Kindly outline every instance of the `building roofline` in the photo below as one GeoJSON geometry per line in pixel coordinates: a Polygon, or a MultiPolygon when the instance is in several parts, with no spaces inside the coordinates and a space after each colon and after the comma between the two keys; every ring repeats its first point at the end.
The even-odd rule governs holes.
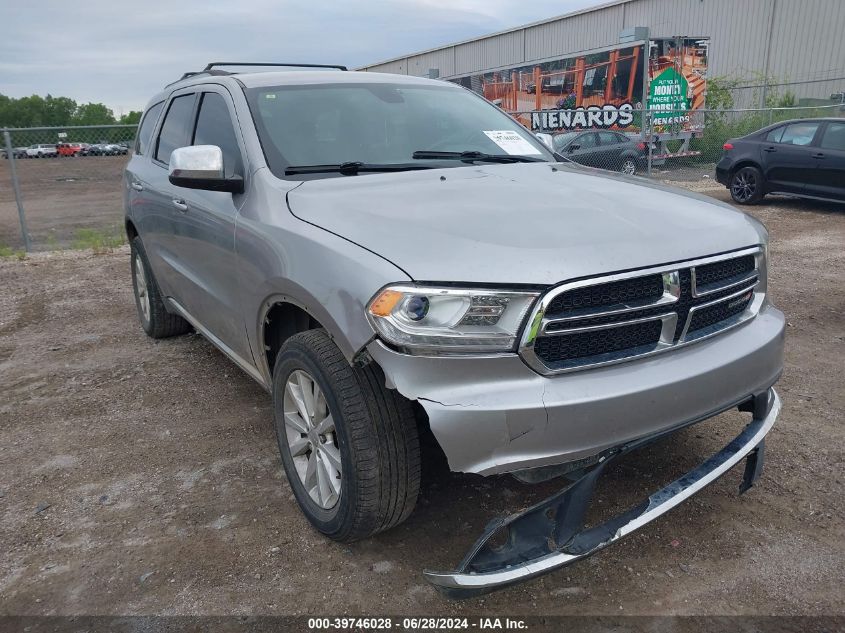
{"type": "Polygon", "coordinates": [[[413,57],[443,50],[470,43],[487,39],[506,34],[515,32],[588,13],[605,9],[635,1],[636,0],[611,0],[604,3],[541,20],[506,29],[488,34],[466,39],[395,57],[353,68],[354,72],[364,70],[372,67],[407,59],[413,57]]]}

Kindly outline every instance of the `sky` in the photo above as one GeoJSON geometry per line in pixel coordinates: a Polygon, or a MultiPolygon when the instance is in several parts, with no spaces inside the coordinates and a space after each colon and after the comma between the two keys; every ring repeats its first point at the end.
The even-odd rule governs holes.
{"type": "Polygon", "coordinates": [[[141,109],[152,95],[186,71],[202,69],[209,61],[265,61],[345,64],[351,68],[525,24],[599,4],[606,0],[365,0],[333,0],[325,3],[313,0],[150,0],[1,0],[0,21],[3,33],[0,42],[0,93],[15,97],[37,94],[71,97],[79,102],[103,102],[118,114],[141,109]]]}

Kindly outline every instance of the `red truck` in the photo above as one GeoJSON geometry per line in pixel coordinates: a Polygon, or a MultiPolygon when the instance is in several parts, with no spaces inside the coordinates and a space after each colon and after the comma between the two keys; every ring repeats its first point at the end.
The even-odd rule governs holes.
{"type": "Polygon", "coordinates": [[[71,142],[72,143],[60,143],[56,145],[57,150],[59,157],[73,157],[78,156],[85,146],[84,144],[71,142]]]}

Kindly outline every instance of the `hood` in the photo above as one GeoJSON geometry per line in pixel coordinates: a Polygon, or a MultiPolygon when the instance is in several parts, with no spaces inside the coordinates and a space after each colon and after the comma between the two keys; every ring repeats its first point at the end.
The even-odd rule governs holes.
{"type": "Polygon", "coordinates": [[[762,225],[743,213],[712,199],[637,179],[587,169],[546,163],[473,166],[310,180],[288,193],[288,203],[294,216],[339,235],[391,261],[416,281],[506,284],[555,284],[564,280],[673,262],[724,252],[761,243],[766,233],[762,225]]]}

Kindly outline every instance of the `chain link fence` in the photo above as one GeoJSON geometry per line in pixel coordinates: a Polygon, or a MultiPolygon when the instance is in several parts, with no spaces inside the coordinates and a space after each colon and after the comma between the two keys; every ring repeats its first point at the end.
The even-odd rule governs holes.
{"type": "MultiPolygon", "coordinates": [[[[73,247],[107,248],[123,241],[121,178],[136,131],[134,124],[93,127],[8,129],[2,131],[0,175],[0,253],[73,247]]],[[[542,133],[559,154],[577,163],[596,168],[650,177],[694,189],[717,186],[712,179],[725,142],[778,122],[800,118],[845,117],[845,105],[737,110],[697,110],[683,111],[620,109],[556,109],[512,114],[532,131],[542,133]]]]}
{"type": "Polygon", "coordinates": [[[0,130],[0,254],[8,254],[25,250],[49,250],[72,247],[108,248],[123,242],[122,199],[121,179],[136,133],[137,125],[109,125],[59,128],[12,128],[0,130]]]}

